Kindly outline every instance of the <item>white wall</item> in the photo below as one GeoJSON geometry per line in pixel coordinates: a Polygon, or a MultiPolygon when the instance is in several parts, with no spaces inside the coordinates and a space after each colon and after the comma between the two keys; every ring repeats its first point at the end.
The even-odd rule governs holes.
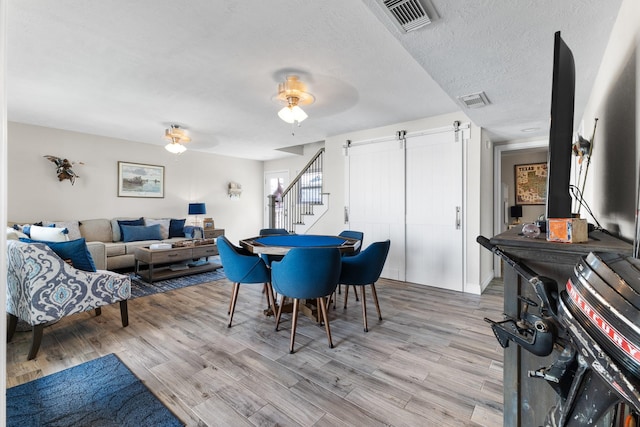
{"type": "MultiPolygon", "coordinates": [[[[630,241],[634,238],[635,230],[634,226],[638,191],[640,155],[640,22],[640,2],[636,0],[623,0],[616,23],[615,23],[583,117],[583,134],[590,140],[595,117],[599,119],[594,143],[592,160],[585,192],[585,198],[595,212],[595,216],[604,228],[630,241]]],[[[580,69],[575,71],[579,79],[580,69]]]]}
{"type": "MultiPolygon", "coordinates": [[[[491,261],[485,262],[481,269],[480,260],[480,247],[475,241],[476,236],[482,232],[490,234],[492,213],[491,198],[492,167],[491,146],[481,144],[481,129],[472,125],[465,158],[467,191],[465,203],[466,211],[465,238],[465,248],[467,256],[467,275],[465,287],[466,292],[480,293],[481,283],[492,271],[491,261]],[[482,225],[481,214],[489,217],[488,227],[482,225]],[[489,203],[481,207],[481,199],[489,197],[489,203]],[[487,172],[484,168],[489,168],[487,172]]],[[[310,231],[317,234],[336,234],[345,228],[344,217],[345,195],[345,166],[344,147],[346,140],[357,141],[393,136],[398,130],[405,130],[409,133],[448,126],[457,120],[463,123],[470,122],[462,112],[423,119],[329,137],[325,140],[324,191],[330,193],[330,209],[310,231]]],[[[295,177],[295,169],[304,164],[318,150],[311,150],[305,153],[304,159],[271,161],[265,162],[265,170],[290,170],[291,177],[295,177]]]]}
{"type": "Polygon", "coordinates": [[[186,218],[188,202],[205,202],[207,206],[207,217],[212,217],[217,228],[224,228],[228,237],[233,241],[256,234],[262,225],[262,190],[263,162],[221,156],[188,150],[182,155],[171,154],[159,146],[43,127],[8,122],[8,221],[33,222],[43,220],[110,218],[118,216],[186,218]],[[156,199],[117,197],[117,161],[165,166],[165,197],[156,199]],[[52,155],[83,163],[74,165],[74,171],[80,176],[73,185],[67,180],[60,182],[57,178],[55,165],[43,155],[52,155]],[[227,187],[230,180],[242,184],[243,193],[239,200],[231,200],[227,195],[227,187]]]}

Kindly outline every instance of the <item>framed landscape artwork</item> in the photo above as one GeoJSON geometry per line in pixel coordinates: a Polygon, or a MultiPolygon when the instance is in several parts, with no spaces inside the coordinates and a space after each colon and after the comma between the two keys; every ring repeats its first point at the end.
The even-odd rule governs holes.
{"type": "Polygon", "coordinates": [[[546,201],[547,183],[547,162],[537,163],[515,165],[515,205],[544,205],[546,201]]]}
{"type": "Polygon", "coordinates": [[[118,197],[164,198],[164,166],[160,166],[118,161],[118,197]]]}

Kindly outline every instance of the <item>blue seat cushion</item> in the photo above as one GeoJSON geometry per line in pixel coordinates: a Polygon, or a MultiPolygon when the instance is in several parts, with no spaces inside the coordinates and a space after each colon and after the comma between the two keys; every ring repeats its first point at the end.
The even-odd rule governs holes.
{"type": "Polygon", "coordinates": [[[96,272],[96,268],[91,255],[88,249],[84,238],[63,242],[54,242],[34,240],[25,238],[21,238],[18,240],[28,243],[43,243],[50,247],[58,256],[66,262],[69,262],[74,268],[86,271],[96,272]]]}

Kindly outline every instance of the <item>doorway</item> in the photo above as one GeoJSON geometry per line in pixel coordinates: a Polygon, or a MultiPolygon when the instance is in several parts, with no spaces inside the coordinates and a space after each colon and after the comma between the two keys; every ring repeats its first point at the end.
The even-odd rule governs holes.
{"type": "MultiPolygon", "coordinates": [[[[264,177],[264,193],[263,198],[264,204],[263,211],[263,228],[270,228],[269,219],[269,196],[280,194],[289,186],[289,171],[277,171],[265,172],[264,177]]],[[[282,204],[278,203],[277,196],[276,198],[276,213],[283,209],[282,204]]],[[[275,228],[281,228],[282,225],[275,224],[275,228]]],[[[276,217],[281,217],[281,215],[276,215],[276,217]]]]}

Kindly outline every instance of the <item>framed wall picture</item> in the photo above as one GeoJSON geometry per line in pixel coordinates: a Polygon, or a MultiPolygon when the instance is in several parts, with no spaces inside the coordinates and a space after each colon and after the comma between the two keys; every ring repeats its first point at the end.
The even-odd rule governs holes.
{"type": "Polygon", "coordinates": [[[214,222],[213,218],[204,218],[203,223],[203,227],[206,229],[213,229],[214,227],[214,222]]]}
{"type": "Polygon", "coordinates": [[[520,164],[514,166],[515,170],[515,205],[543,205],[546,203],[547,183],[547,162],[540,163],[520,164]]]}
{"type": "Polygon", "coordinates": [[[133,163],[118,161],[118,197],[164,198],[164,166],[133,163]]]}

